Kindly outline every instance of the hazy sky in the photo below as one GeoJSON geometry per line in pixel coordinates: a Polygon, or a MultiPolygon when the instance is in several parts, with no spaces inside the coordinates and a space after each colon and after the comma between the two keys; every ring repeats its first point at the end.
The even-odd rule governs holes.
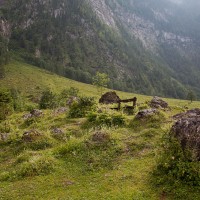
{"type": "Polygon", "coordinates": [[[182,0],[169,0],[172,2],[177,4],[181,4],[182,2],[182,0]]]}

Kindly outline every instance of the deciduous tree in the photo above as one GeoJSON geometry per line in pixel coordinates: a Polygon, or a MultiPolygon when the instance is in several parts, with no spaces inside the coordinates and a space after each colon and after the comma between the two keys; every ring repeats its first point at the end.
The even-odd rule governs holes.
{"type": "Polygon", "coordinates": [[[102,95],[104,88],[107,87],[110,80],[110,79],[107,74],[103,73],[97,72],[94,78],[93,79],[93,85],[97,87],[97,89],[100,93],[102,95]]]}

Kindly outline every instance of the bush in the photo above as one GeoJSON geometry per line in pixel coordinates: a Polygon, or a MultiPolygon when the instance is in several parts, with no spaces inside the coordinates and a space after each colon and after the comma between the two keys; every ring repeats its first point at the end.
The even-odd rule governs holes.
{"type": "Polygon", "coordinates": [[[13,175],[7,171],[3,171],[5,172],[0,173],[0,181],[7,181],[13,178],[13,175]]]}
{"type": "Polygon", "coordinates": [[[135,112],[136,114],[136,108],[130,107],[131,106],[127,106],[123,108],[123,113],[127,115],[134,115],[135,112]]]}
{"type": "Polygon", "coordinates": [[[51,138],[44,134],[39,132],[36,130],[32,130],[25,132],[27,134],[23,134],[23,135],[21,139],[19,145],[18,143],[18,148],[25,149],[37,150],[41,150],[52,147],[53,146],[53,142],[52,138],[51,138]]]}
{"type": "Polygon", "coordinates": [[[31,117],[33,118],[28,118],[24,121],[23,126],[24,127],[28,127],[34,124],[38,124],[36,123],[40,122],[40,118],[36,117],[31,117]]]}
{"type": "Polygon", "coordinates": [[[24,110],[27,111],[31,112],[33,110],[38,108],[38,105],[30,102],[26,102],[24,106],[24,110]]]}
{"type": "Polygon", "coordinates": [[[36,156],[34,157],[28,161],[25,162],[21,164],[18,171],[17,172],[18,176],[23,177],[35,176],[40,175],[45,175],[51,173],[55,168],[55,160],[53,158],[49,157],[47,157],[43,156],[43,157],[36,156]]]}
{"type": "Polygon", "coordinates": [[[151,108],[147,105],[149,104],[144,103],[142,104],[141,104],[138,106],[138,110],[143,110],[151,108]]]}
{"type": "Polygon", "coordinates": [[[60,106],[66,106],[66,100],[67,100],[71,97],[78,97],[79,93],[79,89],[74,87],[70,87],[69,89],[65,89],[60,93],[59,98],[59,102],[60,106]]]}
{"type": "Polygon", "coordinates": [[[15,164],[19,164],[24,162],[28,162],[30,158],[30,155],[27,153],[23,153],[25,154],[19,154],[21,155],[17,156],[15,163],[15,164]]]}
{"type": "Polygon", "coordinates": [[[21,157],[18,157],[15,163],[16,167],[16,169],[11,171],[5,171],[0,174],[0,180],[3,181],[7,181],[18,180],[25,177],[31,177],[41,175],[46,175],[53,172],[55,169],[56,164],[56,160],[54,158],[47,156],[42,156],[38,155],[34,156],[31,157],[26,155],[22,155],[21,157]]]}
{"type": "Polygon", "coordinates": [[[167,136],[163,142],[162,151],[159,157],[157,167],[154,171],[154,175],[156,178],[156,182],[158,185],[167,183],[172,186],[173,186],[175,182],[179,181],[180,184],[185,184],[193,186],[200,186],[200,165],[198,161],[191,162],[189,151],[188,154],[183,151],[179,142],[174,138],[167,136]]]}
{"type": "Polygon", "coordinates": [[[12,88],[10,91],[13,101],[13,107],[15,111],[23,111],[24,109],[24,105],[25,103],[23,98],[20,92],[21,91],[19,91],[16,89],[12,88]]]}
{"type": "Polygon", "coordinates": [[[95,126],[101,126],[99,127],[105,126],[109,127],[114,126],[121,126],[125,125],[125,119],[124,115],[123,115],[120,113],[116,113],[112,112],[114,113],[102,112],[104,113],[90,113],[87,117],[87,121],[86,123],[89,127],[90,125],[95,126]]]}
{"type": "Polygon", "coordinates": [[[161,128],[162,122],[163,124],[166,120],[166,117],[164,112],[160,111],[156,113],[145,117],[141,119],[135,118],[130,122],[129,126],[134,129],[137,130],[143,130],[145,128],[154,128],[158,129],[161,128]]]}
{"type": "Polygon", "coordinates": [[[85,117],[88,113],[88,112],[92,111],[96,109],[95,102],[94,98],[92,97],[81,97],[79,101],[77,102],[75,102],[71,105],[68,115],[69,118],[78,118],[85,117]]]}
{"type": "Polygon", "coordinates": [[[86,140],[85,140],[73,138],[69,141],[56,149],[55,153],[57,157],[61,158],[68,162],[75,162],[81,163],[82,169],[82,170],[91,171],[104,168],[113,168],[114,166],[114,162],[117,156],[121,155],[122,151],[120,146],[118,146],[118,145],[114,139],[112,139],[110,134],[105,132],[100,131],[92,133],[86,140]]]}
{"type": "Polygon", "coordinates": [[[56,95],[51,92],[50,90],[47,90],[43,92],[41,97],[40,100],[39,105],[40,109],[53,109],[57,107],[58,107],[58,103],[59,105],[56,95]]]}
{"type": "Polygon", "coordinates": [[[68,155],[66,154],[72,154],[74,155],[83,150],[82,149],[83,144],[82,144],[80,139],[72,138],[72,139],[68,141],[68,142],[61,146],[56,149],[55,153],[58,157],[62,156],[61,157],[68,155]]]}
{"type": "Polygon", "coordinates": [[[10,91],[6,90],[1,90],[0,93],[0,120],[5,120],[8,115],[12,113],[13,109],[13,101],[10,91]]]}
{"type": "Polygon", "coordinates": [[[79,89],[74,87],[70,87],[69,89],[65,89],[61,92],[60,96],[62,96],[60,97],[66,99],[71,96],[77,97],[79,93],[79,89]]]}

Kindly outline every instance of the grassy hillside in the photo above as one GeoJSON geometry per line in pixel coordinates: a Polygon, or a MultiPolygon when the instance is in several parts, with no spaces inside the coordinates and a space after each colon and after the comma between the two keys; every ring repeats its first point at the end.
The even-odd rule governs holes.
{"type": "MultiPolygon", "coordinates": [[[[200,195],[199,187],[191,186],[177,181],[173,184],[168,182],[159,184],[159,177],[156,185],[153,183],[152,174],[156,167],[163,136],[167,134],[173,122],[171,116],[185,110],[185,105],[191,108],[196,107],[200,107],[200,102],[194,102],[190,104],[186,101],[171,99],[166,99],[170,105],[170,109],[160,110],[158,115],[150,119],[139,121],[135,120],[133,115],[128,116],[119,112],[110,111],[105,111],[106,115],[109,115],[108,120],[114,116],[118,116],[118,120],[122,118],[124,123],[116,126],[109,126],[105,123],[100,127],[94,124],[90,123],[86,117],[73,119],[68,117],[69,110],[63,113],[58,113],[54,110],[43,110],[43,115],[39,117],[28,119],[23,117],[28,111],[14,113],[5,120],[0,123],[0,132],[6,131],[9,139],[5,141],[0,140],[0,199],[38,200],[42,199],[47,200],[53,200],[57,199],[66,200],[81,200],[85,199],[90,200],[96,199],[101,200],[168,200],[179,199],[198,200],[200,195]],[[31,141],[27,141],[23,136],[25,132],[32,130],[37,131],[31,141]],[[58,135],[53,131],[56,128],[62,130],[62,134],[58,135]]],[[[0,81],[2,87],[19,88],[27,97],[31,94],[37,95],[47,87],[51,88],[54,92],[59,92],[63,89],[71,86],[79,88],[82,95],[99,97],[98,93],[95,87],[70,80],[26,64],[18,62],[13,62],[6,66],[6,78],[0,81]]],[[[137,96],[139,104],[153,98],[151,97],[121,92],[117,91],[120,97],[125,98],[137,96]]],[[[146,104],[138,105],[138,109],[141,109],[146,104]]]]}
{"type": "MultiPolygon", "coordinates": [[[[21,62],[14,61],[9,64],[5,66],[6,78],[0,80],[0,86],[6,88],[16,88],[26,95],[36,95],[42,92],[44,89],[49,88],[53,91],[58,93],[64,89],[72,87],[75,87],[79,89],[81,94],[98,98],[100,97],[100,95],[95,87],[89,84],[86,84],[62,77],[48,71],[43,70],[37,67],[21,62]]],[[[172,106],[181,106],[198,107],[200,106],[200,102],[192,102],[192,106],[188,101],[176,99],[164,99],[172,106]]],[[[122,98],[131,98],[134,96],[138,97],[138,102],[142,103],[151,99],[153,97],[138,94],[122,92],[117,90],[118,95],[122,98]]],[[[104,90],[107,91],[107,89],[104,90]]]]}

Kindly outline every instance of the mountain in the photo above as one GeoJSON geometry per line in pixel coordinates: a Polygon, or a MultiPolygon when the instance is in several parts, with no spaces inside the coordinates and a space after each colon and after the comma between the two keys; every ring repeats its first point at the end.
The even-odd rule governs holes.
{"type": "Polygon", "coordinates": [[[198,12],[200,6],[198,2],[192,1],[189,3],[185,0],[81,0],[0,0],[0,31],[1,35],[0,40],[0,77],[4,78],[3,68],[3,64],[8,62],[10,57],[23,59],[27,62],[56,73],[60,75],[87,83],[91,83],[94,75],[97,70],[109,74],[111,81],[109,87],[126,91],[144,94],[181,98],[185,98],[189,89],[193,90],[200,98],[200,91],[199,87],[200,77],[200,60],[199,56],[200,50],[199,46],[200,40],[200,16],[198,12]]]}

